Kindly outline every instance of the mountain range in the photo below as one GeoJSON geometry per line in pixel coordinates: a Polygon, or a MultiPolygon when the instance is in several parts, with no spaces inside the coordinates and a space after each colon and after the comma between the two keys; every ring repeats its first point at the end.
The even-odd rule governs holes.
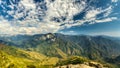
{"type": "MultiPolygon", "coordinates": [[[[117,60],[120,55],[120,45],[119,41],[120,41],[118,38],[106,36],[98,36],[80,35],[65,35],[57,33],[50,33],[46,34],[42,34],[30,35],[25,35],[7,36],[2,36],[0,37],[0,41],[1,45],[0,46],[1,50],[1,55],[3,54],[7,55],[11,55],[12,58],[20,59],[18,58],[21,57],[25,59],[25,62],[28,62],[30,60],[35,61],[35,59],[39,59],[40,63],[41,61],[40,55],[41,57],[41,54],[44,61],[45,57],[49,57],[51,59],[52,57],[56,57],[53,59],[59,59],[57,58],[64,59],[70,56],[78,56],[85,57],[91,60],[105,62],[109,63],[108,59],[116,58],[117,61],[115,62],[114,60],[114,63],[119,62],[119,60],[117,60]],[[36,53],[38,57],[37,58],[33,55],[36,55],[36,53]]],[[[55,60],[53,66],[57,61],[58,60],[55,60]]],[[[50,60],[45,61],[46,62],[50,60]]]]}

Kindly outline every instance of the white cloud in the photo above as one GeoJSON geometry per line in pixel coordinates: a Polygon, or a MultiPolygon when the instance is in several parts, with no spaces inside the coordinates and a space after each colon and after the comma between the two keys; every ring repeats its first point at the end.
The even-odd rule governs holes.
{"type": "Polygon", "coordinates": [[[60,16],[66,17],[67,21],[66,19],[66,22],[70,21],[73,17],[73,15],[77,14],[83,11],[84,8],[85,10],[86,4],[86,0],[84,1],[79,2],[81,3],[75,3],[77,4],[73,3],[76,1],[72,0],[55,0],[55,1],[51,3],[49,0],[46,0],[48,9],[46,12],[47,17],[46,15],[45,20],[47,19],[49,21],[52,19],[50,18],[57,17],[62,17],[60,16]]]}
{"type": "Polygon", "coordinates": [[[107,32],[97,32],[96,34],[96,32],[89,34],[92,35],[103,35],[116,37],[120,37],[120,31],[115,31],[109,32],[105,31],[107,32]]]}
{"type": "Polygon", "coordinates": [[[69,31],[70,33],[74,33],[74,31],[69,31]]]}
{"type": "Polygon", "coordinates": [[[112,18],[107,18],[99,20],[95,20],[95,22],[99,23],[110,22],[110,21],[117,20],[117,17],[110,17],[112,18]]]}
{"type": "Polygon", "coordinates": [[[26,9],[35,9],[36,7],[34,2],[32,1],[34,0],[21,0],[20,3],[21,4],[24,6],[25,6],[26,9]]]}
{"type": "Polygon", "coordinates": [[[113,2],[117,2],[119,0],[110,0],[113,2]]]}
{"type": "Polygon", "coordinates": [[[110,16],[110,14],[112,11],[112,6],[110,6],[104,9],[100,8],[95,9],[97,8],[87,11],[87,13],[85,17],[85,19],[89,19],[96,18],[97,15],[103,13],[104,13],[104,17],[107,17],[109,14],[110,16]]]}
{"type": "Polygon", "coordinates": [[[85,17],[85,19],[90,19],[96,17],[96,15],[100,14],[101,12],[101,10],[99,9],[94,9],[89,11],[88,11],[85,17]]]}
{"type": "Polygon", "coordinates": [[[0,19],[1,20],[0,23],[0,34],[8,34],[12,35],[21,34],[33,34],[42,33],[55,32],[60,29],[60,27],[58,23],[39,23],[35,22],[37,23],[34,22],[34,24],[32,23],[34,25],[35,26],[29,27],[28,28],[29,25],[31,22],[29,21],[23,21],[24,23],[20,23],[23,22],[21,21],[22,22],[15,24],[11,25],[9,21],[9,24],[7,20],[5,20],[2,16],[0,19]],[[29,23],[29,24],[25,24],[26,23],[28,23],[29,23]]]}
{"type": "MultiPolygon", "coordinates": [[[[87,2],[87,0],[83,0],[76,2],[75,1],[77,0],[55,0],[54,2],[50,2],[50,0],[46,0],[43,2],[42,2],[35,4],[33,0],[20,0],[20,3],[19,1],[18,5],[13,4],[11,0],[10,1],[11,5],[8,5],[9,8],[11,8],[11,10],[4,10],[7,9],[6,7],[1,4],[6,4],[6,3],[0,0],[0,6],[4,9],[3,11],[7,12],[7,13],[15,18],[10,21],[6,20],[4,17],[0,16],[0,33],[5,34],[34,34],[41,33],[56,32],[62,29],[69,28],[73,26],[76,26],[84,24],[86,22],[90,22],[87,24],[91,24],[92,21],[92,24],[96,23],[107,22],[118,19],[116,18],[118,17],[107,17],[111,14],[113,7],[114,6],[110,6],[108,7],[103,9],[100,7],[101,8],[96,8],[92,6],[90,6],[87,2]],[[85,12],[84,9],[87,9],[86,15],[85,15],[84,19],[78,20],[73,21],[73,16],[78,14],[82,12],[85,12]],[[101,19],[97,18],[97,15],[103,13],[104,13],[104,17],[101,19]],[[52,21],[51,19],[55,17],[55,18],[59,18],[60,22],[52,21]],[[46,4],[47,10],[43,10],[42,7],[45,7],[46,4]],[[66,19],[64,20],[61,19],[61,17],[66,17],[66,19]],[[24,18],[23,20],[19,20],[20,18],[24,18]],[[39,20],[39,18],[42,18],[42,21],[39,20]],[[63,26],[59,26],[62,24],[64,24],[63,26]],[[38,6],[39,6],[39,8],[35,7],[38,6]],[[16,10],[13,9],[16,7],[16,10]],[[45,3],[44,4],[44,5],[41,4],[45,3]],[[92,8],[92,9],[89,8],[93,7],[92,8]]],[[[116,2],[118,0],[112,0],[112,2],[116,2]]],[[[6,17],[8,17],[7,15],[6,17]]]]}

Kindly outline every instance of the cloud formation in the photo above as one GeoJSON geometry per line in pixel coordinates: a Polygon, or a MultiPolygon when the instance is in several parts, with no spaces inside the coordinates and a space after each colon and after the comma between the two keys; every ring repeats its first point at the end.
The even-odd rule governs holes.
{"type": "MultiPolygon", "coordinates": [[[[88,24],[100,23],[107,22],[119,19],[116,17],[109,17],[111,14],[113,10],[114,6],[111,4],[104,7],[98,7],[91,5],[94,1],[95,0],[90,0],[89,2],[86,0],[51,0],[45,0],[36,2],[36,0],[4,0],[0,0],[0,10],[1,8],[0,17],[0,34],[14,34],[12,35],[21,34],[35,34],[44,33],[53,32],[53,33],[58,31],[62,29],[69,28],[73,26],[76,26],[86,24],[84,23],[88,22],[88,24]],[[80,14],[84,12],[85,14],[83,17],[83,19],[73,20],[74,16],[80,14]],[[101,14],[103,14],[103,15],[99,17],[97,16],[101,14]]],[[[119,0],[111,0],[112,3],[115,3],[119,0]]]]}

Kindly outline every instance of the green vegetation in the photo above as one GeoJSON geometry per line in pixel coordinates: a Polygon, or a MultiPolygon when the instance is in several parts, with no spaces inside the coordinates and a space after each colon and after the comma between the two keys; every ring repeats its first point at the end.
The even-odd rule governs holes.
{"type": "Polygon", "coordinates": [[[0,68],[42,68],[47,67],[48,68],[55,65],[58,61],[58,58],[54,57],[47,57],[44,55],[36,52],[26,51],[19,49],[13,47],[7,46],[0,44],[0,68]]]}
{"type": "Polygon", "coordinates": [[[0,37],[0,43],[2,43],[5,45],[0,44],[0,58],[3,58],[1,59],[0,60],[0,66],[2,66],[4,68],[31,68],[46,68],[53,66],[57,63],[58,65],[71,64],[75,64],[79,63],[79,64],[83,63],[89,59],[92,60],[100,62],[109,63],[112,61],[112,63],[105,66],[110,66],[111,68],[113,63],[113,66],[119,65],[120,60],[119,62],[120,57],[111,60],[111,58],[112,58],[119,55],[120,53],[120,44],[117,42],[108,38],[108,37],[101,36],[97,36],[95,37],[83,35],[81,36],[73,36],[58,34],[54,34],[50,33],[48,34],[28,36],[30,35],[22,35],[7,37],[0,37]],[[80,57],[69,57],[70,56],[75,56],[73,55],[78,56],[82,56],[80,57]],[[106,58],[110,58],[109,61],[106,61],[106,58]],[[65,60],[61,60],[58,62],[59,59],[63,59],[65,60]],[[82,57],[86,57],[86,58],[82,58],[82,57]],[[10,46],[5,46],[8,45],[10,46]],[[67,58],[68,56],[69,58],[67,58]],[[88,59],[86,59],[87,57],[88,59]]]}
{"type": "Polygon", "coordinates": [[[78,56],[71,56],[73,57],[68,57],[70,58],[60,60],[56,65],[57,66],[59,66],[71,64],[83,64],[84,62],[88,62],[90,61],[86,58],[85,58],[78,56]]]}

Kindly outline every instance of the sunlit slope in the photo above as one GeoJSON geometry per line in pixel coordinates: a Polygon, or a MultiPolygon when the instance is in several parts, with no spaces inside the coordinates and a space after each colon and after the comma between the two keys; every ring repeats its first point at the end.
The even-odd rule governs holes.
{"type": "Polygon", "coordinates": [[[32,67],[41,68],[41,66],[46,65],[55,65],[58,60],[59,59],[54,57],[50,58],[45,56],[45,55],[34,52],[26,51],[14,48],[15,47],[11,47],[0,44],[0,68],[28,68],[32,67]]]}
{"type": "Polygon", "coordinates": [[[0,37],[1,42],[4,44],[11,46],[15,46],[15,47],[23,49],[29,51],[34,51],[45,55],[50,57],[54,57],[65,58],[69,56],[76,55],[91,58],[89,59],[94,59],[94,60],[98,59],[102,58],[100,59],[110,58],[114,56],[116,57],[116,56],[120,55],[120,45],[119,40],[113,37],[103,36],[96,36],[80,35],[65,35],[57,33],[49,33],[47,34],[28,35],[21,35],[6,37],[0,37]]]}

